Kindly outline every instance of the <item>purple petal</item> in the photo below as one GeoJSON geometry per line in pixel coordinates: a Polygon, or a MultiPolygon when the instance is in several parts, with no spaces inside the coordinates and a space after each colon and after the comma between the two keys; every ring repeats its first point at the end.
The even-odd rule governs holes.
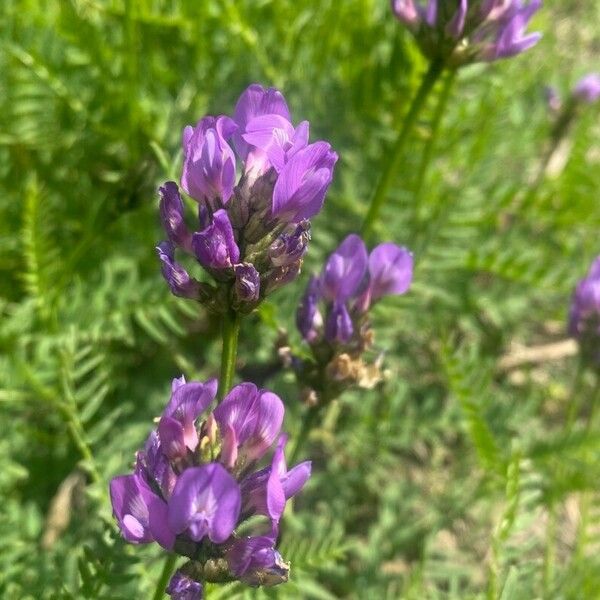
{"type": "Polygon", "coordinates": [[[169,498],[171,494],[177,478],[173,470],[167,457],[163,451],[160,443],[160,439],[156,431],[152,431],[149,435],[143,450],[137,453],[136,468],[135,473],[143,478],[150,487],[158,486],[162,494],[163,498],[169,498]]]}
{"type": "Polygon", "coordinates": [[[187,453],[187,448],[194,451],[198,443],[198,437],[192,422],[191,432],[188,430],[187,440],[185,435],[182,423],[171,417],[167,417],[163,416],[159,423],[158,430],[161,446],[166,456],[172,460],[178,458],[185,457],[187,453]]]}
{"type": "Polygon", "coordinates": [[[596,73],[592,73],[587,75],[578,81],[573,90],[573,96],[579,100],[590,104],[600,99],[600,74],[596,73]]]}
{"type": "Polygon", "coordinates": [[[166,590],[166,591],[173,600],[203,600],[204,596],[203,591],[203,587],[201,583],[193,580],[179,570],[178,569],[172,577],[166,590]]]}
{"type": "Polygon", "coordinates": [[[392,10],[398,19],[409,26],[415,26],[420,20],[419,14],[415,5],[414,0],[391,0],[391,4],[392,10]]]}
{"type": "Polygon", "coordinates": [[[320,298],[320,279],[314,276],[309,281],[308,285],[297,310],[296,317],[296,324],[303,338],[309,342],[314,341],[318,336],[318,330],[322,325],[322,316],[318,309],[318,302],[320,298]]]}
{"type": "Polygon", "coordinates": [[[237,540],[227,551],[226,558],[230,569],[237,578],[251,586],[265,585],[271,586],[288,581],[289,565],[283,561],[280,555],[274,548],[274,538],[270,536],[258,536],[256,537],[248,537],[237,540]]]}
{"type": "Polygon", "coordinates": [[[222,432],[228,425],[234,429],[241,451],[251,460],[259,459],[273,443],[279,433],[283,419],[284,411],[283,404],[278,396],[266,390],[258,390],[254,384],[248,383],[243,383],[234,387],[215,410],[214,415],[222,432]]]}
{"type": "Polygon", "coordinates": [[[328,341],[332,343],[338,343],[345,344],[351,340],[354,330],[352,319],[345,304],[342,302],[335,301],[330,310],[325,323],[325,336],[328,341]]]}
{"type": "Polygon", "coordinates": [[[243,303],[253,303],[259,301],[260,291],[260,276],[254,265],[247,263],[234,265],[235,280],[234,287],[234,293],[238,302],[243,303]]]}
{"type": "Polygon", "coordinates": [[[330,256],[324,266],[321,276],[321,288],[324,296],[328,299],[342,302],[349,298],[357,292],[366,273],[368,260],[366,247],[360,236],[351,233],[330,256]]]}
{"type": "Polygon", "coordinates": [[[233,137],[236,150],[239,156],[245,161],[250,150],[248,143],[243,139],[242,135],[246,132],[247,124],[254,118],[264,115],[272,114],[279,115],[288,121],[292,120],[285,100],[281,92],[274,88],[264,89],[260,84],[251,84],[241,95],[236,105],[234,113],[234,120],[238,127],[233,137]]]}
{"type": "Polygon", "coordinates": [[[117,520],[124,538],[128,541],[134,543],[147,543],[156,540],[168,549],[173,546],[174,536],[164,521],[166,506],[164,502],[153,493],[138,475],[127,475],[113,478],[110,483],[110,495],[114,515],[117,520]]]}
{"type": "Polygon", "coordinates": [[[193,299],[198,299],[200,295],[200,289],[198,281],[190,277],[188,273],[174,259],[174,248],[171,242],[163,241],[156,248],[158,256],[162,264],[161,269],[164,278],[167,282],[171,291],[175,296],[193,299]]]}
{"type": "Polygon", "coordinates": [[[287,472],[287,476],[282,482],[284,494],[287,500],[297,494],[304,486],[310,477],[312,465],[311,461],[305,461],[295,466],[287,472]]]}
{"type": "Polygon", "coordinates": [[[160,200],[160,213],[162,224],[170,241],[174,244],[181,247],[186,251],[191,252],[191,234],[185,223],[183,214],[184,212],[183,204],[177,184],[171,181],[169,181],[159,188],[160,200]]]}
{"type": "Polygon", "coordinates": [[[462,34],[464,29],[466,16],[468,11],[468,5],[467,0],[460,0],[459,5],[455,14],[447,26],[447,31],[453,38],[458,39],[462,34]]]}
{"type": "Polygon", "coordinates": [[[198,467],[190,467],[180,475],[168,505],[168,522],[171,529],[177,533],[181,533],[187,530],[192,541],[201,541],[206,534],[213,543],[222,543],[231,535],[237,523],[240,511],[241,502],[240,489],[237,483],[221,464],[212,463],[198,467]]]}
{"type": "Polygon", "coordinates": [[[207,116],[200,120],[195,128],[185,127],[183,135],[184,163],[181,184],[184,190],[191,196],[199,201],[216,198],[220,198],[223,203],[227,202],[232,195],[235,182],[235,157],[233,151],[227,142],[237,127],[229,117],[223,116],[216,117],[207,116]]]}
{"type": "Polygon", "coordinates": [[[392,243],[382,243],[374,248],[369,256],[369,288],[372,301],[375,301],[385,295],[405,293],[411,285],[413,274],[413,256],[406,248],[398,246],[392,243]]]}
{"type": "Polygon", "coordinates": [[[310,218],[318,213],[322,207],[325,195],[333,176],[333,169],[338,157],[336,153],[332,151],[330,145],[325,142],[316,142],[296,152],[289,160],[281,171],[274,187],[273,194],[272,214],[280,219],[295,222],[310,218]]]}
{"type": "Polygon", "coordinates": [[[239,261],[240,252],[236,242],[231,224],[227,212],[223,209],[219,209],[214,214],[211,224],[203,230],[194,234],[192,238],[192,248],[201,265],[210,269],[224,269],[229,268],[239,261]]]}

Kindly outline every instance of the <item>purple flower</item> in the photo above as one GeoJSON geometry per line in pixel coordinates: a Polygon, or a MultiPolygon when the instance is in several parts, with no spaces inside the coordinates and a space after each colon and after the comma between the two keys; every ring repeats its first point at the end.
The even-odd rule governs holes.
{"type": "Polygon", "coordinates": [[[260,290],[260,276],[254,265],[247,263],[235,265],[234,269],[235,277],[234,292],[237,303],[254,303],[259,300],[260,290]]]}
{"type": "Polygon", "coordinates": [[[153,493],[139,476],[135,474],[115,477],[110,481],[110,495],[114,515],[118,523],[124,538],[131,543],[147,543],[155,541],[168,550],[173,547],[175,537],[167,522],[167,506],[163,500],[153,493]]]}
{"type": "Polygon", "coordinates": [[[277,267],[284,266],[288,266],[301,260],[307,250],[310,239],[310,223],[305,220],[296,225],[291,233],[283,232],[271,245],[269,249],[269,256],[273,265],[277,267]]]}
{"type": "Polygon", "coordinates": [[[172,577],[166,590],[166,591],[173,600],[202,600],[204,597],[202,584],[190,578],[179,570],[178,569],[172,577]]]}
{"type": "Polygon", "coordinates": [[[343,302],[356,293],[366,273],[368,260],[366,247],[361,238],[355,234],[350,234],[330,256],[324,266],[321,276],[321,289],[324,296],[329,300],[343,302]]]}
{"type": "Polygon", "coordinates": [[[572,298],[569,319],[569,334],[578,340],[583,356],[590,359],[596,364],[600,364],[600,256],[595,259],[586,276],[577,285],[572,298]]]}
{"type": "Polygon", "coordinates": [[[258,536],[254,537],[247,537],[237,540],[227,552],[226,558],[232,572],[237,578],[251,586],[266,585],[276,585],[287,581],[289,574],[289,564],[284,562],[281,556],[274,547],[275,539],[271,536],[258,536]]]}
{"type": "Polygon", "coordinates": [[[541,0],[532,0],[526,6],[522,0],[485,0],[478,6],[465,0],[458,0],[454,11],[448,2],[440,3],[436,0],[428,0],[427,4],[413,0],[391,0],[392,9],[396,17],[410,28],[417,39],[423,51],[429,58],[444,61],[451,65],[457,66],[477,60],[491,61],[519,54],[534,45],[541,37],[540,33],[526,34],[526,28],[533,15],[541,6],[541,0]]]}
{"type": "Polygon", "coordinates": [[[352,319],[344,302],[334,301],[326,320],[325,325],[325,338],[332,343],[336,342],[342,344],[346,344],[351,340],[354,330],[352,319]]]}
{"type": "Polygon", "coordinates": [[[246,132],[242,136],[244,141],[264,153],[268,159],[269,164],[279,173],[290,158],[301,149],[307,146],[309,134],[309,125],[307,121],[300,123],[297,128],[293,127],[289,120],[277,114],[270,114],[256,117],[250,120],[246,126],[246,132]]]}
{"type": "Polygon", "coordinates": [[[285,165],[279,174],[273,190],[272,215],[282,220],[290,222],[298,222],[304,219],[308,219],[315,215],[321,210],[325,195],[333,177],[333,169],[338,157],[336,153],[332,151],[330,145],[325,142],[316,142],[296,152],[285,165]]]}
{"type": "Polygon", "coordinates": [[[256,460],[262,457],[278,436],[283,421],[284,409],[283,404],[278,396],[266,390],[259,390],[253,383],[243,383],[234,387],[214,411],[214,415],[221,431],[228,431],[238,449],[237,452],[251,460],[256,460]]]}
{"type": "Polygon", "coordinates": [[[183,133],[183,141],[184,163],[181,184],[184,190],[195,199],[199,201],[211,200],[218,198],[224,203],[228,202],[232,195],[235,182],[236,166],[234,153],[227,141],[235,131],[237,127],[233,120],[225,116],[214,117],[208,116],[200,120],[195,127],[187,126],[183,133]]]}
{"type": "MultiPolygon", "coordinates": [[[[247,128],[249,123],[258,117],[271,116],[279,116],[291,126],[291,118],[287,104],[281,92],[274,88],[265,89],[258,84],[251,84],[241,95],[236,105],[234,113],[234,120],[238,128],[233,137],[235,147],[238,154],[245,163],[245,171],[256,170],[259,175],[269,166],[268,157],[264,149],[254,148],[242,137],[248,133],[247,128]]],[[[256,128],[256,121],[252,127],[256,128]]]]}
{"type": "Polygon", "coordinates": [[[200,283],[195,279],[190,277],[186,270],[177,263],[174,258],[175,248],[171,242],[165,241],[156,246],[157,253],[162,264],[161,269],[164,278],[168,284],[171,291],[175,296],[198,300],[200,296],[200,283]]]}
{"type": "Polygon", "coordinates": [[[248,476],[241,482],[242,506],[242,515],[249,515],[256,514],[266,516],[270,518],[274,527],[278,523],[284,511],[286,501],[299,492],[311,475],[311,462],[308,461],[298,464],[288,472],[284,452],[287,441],[287,436],[281,435],[270,466],[248,476]]]}
{"type": "Polygon", "coordinates": [[[495,42],[482,56],[488,60],[492,60],[514,56],[530,48],[538,42],[542,37],[540,33],[533,33],[526,36],[525,31],[529,22],[533,16],[542,6],[542,0],[532,0],[527,6],[523,6],[521,0],[515,0],[511,8],[501,20],[501,24],[495,42]]]}
{"type": "Polygon", "coordinates": [[[192,248],[200,264],[206,268],[219,270],[230,268],[239,261],[240,253],[227,212],[223,209],[219,209],[214,214],[211,223],[203,230],[194,234],[192,238],[192,248]]]}
{"type": "Polygon", "coordinates": [[[176,484],[168,506],[168,524],[175,533],[188,532],[190,538],[195,541],[201,541],[206,535],[213,543],[222,543],[231,535],[238,521],[241,503],[240,489],[234,478],[218,462],[189,468],[183,471],[176,484]]]}
{"type": "Polygon", "coordinates": [[[300,332],[304,339],[310,342],[315,340],[318,336],[318,330],[323,324],[322,316],[318,308],[318,304],[320,297],[320,279],[312,275],[310,279],[297,311],[296,316],[296,324],[300,332]]]}
{"type": "Polygon", "coordinates": [[[413,256],[407,249],[388,242],[376,246],[371,252],[368,260],[369,282],[368,288],[372,302],[386,295],[399,294],[405,293],[411,285],[413,273],[413,256]]]}
{"type": "Polygon", "coordinates": [[[146,483],[151,487],[158,487],[164,499],[167,499],[170,497],[176,481],[176,475],[169,461],[167,456],[163,451],[160,439],[157,431],[152,431],[148,437],[143,450],[138,452],[136,456],[136,464],[135,473],[143,478],[146,483]]]}
{"type": "Polygon", "coordinates": [[[212,379],[204,383],[197,382],[185,383],[185,380],[173,380],[173,389],[171,398],[160,420],[158,431],[163,450],[170,459],[185,454],[187,449],[194,451],[198,443],[198,437],[195,426],[196,419],[205,411],[214,399],[217,389],[217,379],[212,379]]]}
{"type": "Polygon", "coordinates": [[[178,246],[191,253],[191,234],[185,223],[183,215],[183,204],[176,182],[169,181],[159,188],[160,200],[160,214],[162,223],[169,239],[173,244],[178,246]]]}
{"type": "Polygon", "coordinates": [[[600,74],[596,73],[592,73],[585,76],[579,80],[573,89],[573,96],[578,100],[590,104],[596,102],[600,97],[600,74]]]}

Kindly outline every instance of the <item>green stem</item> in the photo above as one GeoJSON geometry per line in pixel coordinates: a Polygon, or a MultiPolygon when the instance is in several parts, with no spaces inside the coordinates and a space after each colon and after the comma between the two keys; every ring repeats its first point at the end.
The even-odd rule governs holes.
{"type": "Polygon", "coordinates": [[[403,155],[404,146],[432,88],[442,73],[444,68],[443,62],[436,60],[431,62],[412,101],[399,132],[395,143],[391,151],[389,159],[384,167],[374,193],[371,200],[369,208],[362,225],[361,232],[364,237],[370,232],[378,218],[381,210],[393,181],[403,155]]]}
{"type": "Polygon", "coordinates": [[[157,583],[155,591],[152,597],[152,600],[160,600],[164,597],[165,591],[177,560],[177,554],[168,554],[165,559],[163,569],[157,583]]]}
{"type": "Polygon", "coordinates": [[[430,136],[424,148],[418,168],[416,182],[414,189],[413,209],[416,222],[419,218],[419,214],[422,188],[425,178],[433,153],[441,121],[456,78],[457,69],[452,69],[448,73],[445,79],[443,87],[440,93],[431,125],[431,129],[430,136]]]}
{"type": "Polygon", "coordinates": [[[300,431],[296,439],[295,445],[289,459],[289,464],[292,465],[297,461],[300,453],[317,418],[320,413],[321,405],[310,406],[304,414],[300,431]]]}
{"type": "Polygon", "coordinates": [[[217,399],[222,400],[226,393],[231,389],[235,373],[237,350],[240,327],[240,315],[230,309],[223,315],[222,328],[222,345],[221,366],[217,399]]]}

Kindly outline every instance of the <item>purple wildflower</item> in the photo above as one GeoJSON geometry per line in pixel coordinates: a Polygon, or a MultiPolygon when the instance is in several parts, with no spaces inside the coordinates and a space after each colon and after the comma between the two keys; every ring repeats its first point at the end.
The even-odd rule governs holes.
{"type": "Polygon", "coordinates": [[[200,120],[195,127],[188,126],[184,129],[183,138],[184,163],[181,184],[184,190],[191,196],[200,202],[217,198],[223,203],[227,203],[232,195],[235,182],[235,156],[227,141],[236,129],[236,125],[233,120],[225,116],[216,117],[207,116],[200,120]]]}
{"type": "Polygon", "coordinates": [[[160,260],[162,264],[161,270],[164,278],[167,282],[171,291],[175,296],[193,299],[199,299],[200,295],[200,285],[198,281],[190,277],[186,270],[174,260],[174,255],[175,249],[172,243],[166,241],[160,243],[156,248],[160,260]]]}
{"type": "Polygon", "coordinates": [[[304,121],[294,126],[284,96],[276,89],[252,84],[240,95],[232,119],[226,116],[205,117],[194,127],[186,127],[183,134],[184,164],[181,179],[181,187],[200,204],[196,232],[187,228],[184,217],[184,205],[175,182],[166,182],[159,190],[161,220],[169,242],[160,243],[158,251],[164,277],[175,295],[196,299],[217,313],[230,309],[239,312],[250,312],[271,292],[295,279],[300,271],[310,237],[310,218],[320,211],[333,176],[333,169],[338,157],[326,141],[309,144],[309,123],[304,121]],[[216,286],[197,282],[175,259],[176,248],[192,254],[215,281],[216,286]],[[241,175],[236,183],[236,153],[242,164],[241,175]]]}
{"type": "Polygon", "coordinates": [[[260,390],[250,383],[243,383],[233,388],[213,414],[208,411],[216,392],[216,380],[187,383],[183,377],[173,380],[171,396],[157,427],[150,435],[142,451],[138,452],[134,474],[115,477],[109,485],[114,515],[124,538],[131,543],[149,543],[155,541],[167,549],[193,559],[173,577],[168,590],[173,598],[201,598],[202,589],[194,578],[194,573],[203,573],[203,578],[212,581],[201,563],[196,565],[199,555],[220,571],[215,580],[238,578],[252,585],[273,585],[286,581],[288,568],[274,548],[278,522],[284,510],[286,501],[300,490],[310,475],[310,462],[302,463],[288,470],[284,455],[286,436],[280,434],[284,408],[280,398],[268,390],[260,390]],[[257,515],[270,517],[271,533],[269,544],[248,542],[262,537],[246,521],[257,515]],[[258,462],[271,448],[273,452],[268,467],[258,468],[258,462]],[[241,539],[236,530],[243,522],[250,537],[241,539]]]}
{"type": "Polygon", "coordinates": [[[366,247],[360,236],[351,233],[330,256],[324,266],[321,276],[321,287],[324,297],[331,301],[344,302],[356,293],[366,273],[368,260],[366,247]]]}
{"type": "Polygon", "coordinates": [[[166,590],[166,591],[173,600],[202,600],[204,597],[202,584],[190,578],[179,570],[178,569],[172,577],[166,590]]]}
{"type": "Polygon", "coordinates": [[[192,248],[201,265],[209,269],[225,269],[230,268],[239,261],[240,256],[240,252],[235,240],[234,233],[228,216],[226,210],[220,209],[214,213],[212,221],[205,229],[194,234],[192,238],[192,248]]]}
{"type": "Polygon", "coordinates": [[[596,102],[600,97],[600,74],[596,73],[590,73],[579,80],[574,87],[572,93],[574,98],[579,101],[589,104],[596,102]]]}
{"type": "Polygon", "coordinates": [[[320,279],[313,275],[310,279],[305,292],[302,298],[296,314],[296,325],[303,338],[310,342],[314,340],[318,337],[318,331],[323,322],[322,316],[318,308],[318,302],[320,298],[320,279]]]}
{"type": "Polygon", "coordinates": [[[451,8],[449,3],[441,3],[437,0],[428,0],[426,4],[417,0],[392,0],[391,5],[395,16],[409,28],[415,36],[424,53],[431,59],[439,60],[451,66],[456,66],[475,61],[491,61],[516,55],[535,45],[542,35],[538,33],[526,34],[526,28],[533,15],[542,5],[541,0],[532,0],[526,5],[523,0],[485,0],[478,5],[467,0],[457,0],[455,9],[451,8]]]}
{"type": "Polygon", "coordinates": [[[295,153],[280,172],[273,191],[272,214],[282,220],[296,223],[304,219],[308,219],[314,216],[321,210],[326,192],[333,178],[333,169],[338,157],[327,142],[316,142],[295,153]]]}
{"type": "Polygon", "coordinates": [[[257,536],[255,537],[246,537],[236,541],[228,551],[226,557],[231,571],[237,578],[251,586],[266,585],[276,585],[288,580],[290,564],[284,562],[280,554],[274,547],[275,539],[271,536],[257,536]]]}

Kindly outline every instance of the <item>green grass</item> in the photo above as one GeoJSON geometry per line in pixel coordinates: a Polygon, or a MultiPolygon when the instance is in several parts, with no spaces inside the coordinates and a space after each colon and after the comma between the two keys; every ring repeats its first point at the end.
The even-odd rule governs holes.
{"type": "MultiPolygon", "coordinates": [[[[116,0],[5,0],[0,7],[0,478],[0,595],[4,598],[149,598],[163,565],[158,549],[125,545],[111,519],[106,487],[110,476],[125,472],[168,396],[170,379],[181,374],[202,380],[219,372],[219,325],[206,313],[169,295],[159,273],[153,247],[162,237],[157,215],[157,186],[180,171],[180,130],[206,113],[230,112],[239,93],[253,80],[282,88],[296,121],[310,119],[312,139],[328,139],[341,157],[325,209],[313,222],[313,241],[301,280],[273,296],[268,306],[243,322],[239,365],[271,360],[278,326],[288,328],[296,344],[292,314],[307,277],[346,234],[359,228],[379,172],[425,64],[409,36],[392,17],[386,0],[226,0],[218,1],[116,0]]],[[[551,82],[566,92],[579,76],[598,67],[600,5],[593,0],[549,1],[533,23],[545,36],[538,46],[520,58],[463,69],[452,90],[417,207],[414,196],[419,161],[428,139],[439,85],[416,127],[374,237],[408,245],[416,255],[415,285],[407,296],[384,301],[374,312],[375,330],[391,376],[379,390],[348,393],[329,410],[304,452],[314,460],[313,478],[286,519],[281,551],[292,564],[291,583],[268,591],[211,587],[208,598],[499,598],[599,598],[600,434],[597,423],[585,430],[595,385],[591,372],[579,377],[576,356],[503,370],[498,362],[518,344],[532,346],[563,340],[570,291],[599,250],[600,130],[598,106],[588,108],[571,131],[564,169],[546,180],[528,204],[519,203],[547,142],[551,123],[542,95],[543,86],[551,82]],[[564,424],[573,401],[581,408],[570,432],[564,424]]],[[[284,372],[268,382],[287,402],[286,430],[297,433],[302,411],[293,379],[284,372]]]]}

